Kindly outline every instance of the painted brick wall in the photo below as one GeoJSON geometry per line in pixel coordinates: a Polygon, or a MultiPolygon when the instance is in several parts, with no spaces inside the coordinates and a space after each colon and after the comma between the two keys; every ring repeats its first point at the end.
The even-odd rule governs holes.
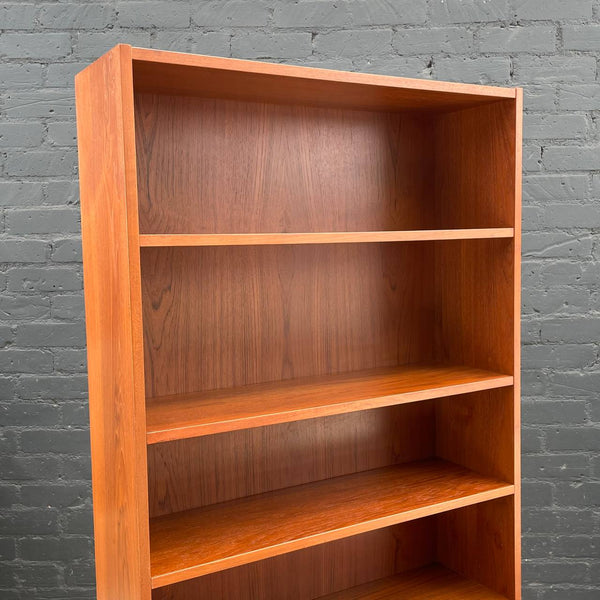
{"type": "Polygon", "coordinates": [[[118,42],[157,48],[416,77],[525,87],[523,334],[524,599],[528,600],[598,600],[600,591],[600,399],[599,343],[600,339],[600,86],[598,79],[600,48],[600,0],[314,0],[290,1],[241,0],[175,1],[65,1],[1,3],[0,14],[0,413],[4,427],[0,436],[0,591],[1,599],[92,598],[94,584],[82,289],[73,86],[73,74],[118,42]]]}

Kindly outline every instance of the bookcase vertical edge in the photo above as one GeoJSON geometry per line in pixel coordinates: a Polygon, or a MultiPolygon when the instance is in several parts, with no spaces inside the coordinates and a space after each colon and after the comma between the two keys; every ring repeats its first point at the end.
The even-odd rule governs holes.
{"type": "Polygon", "coordinates": [[[145,439],[145,407],[139,245],[131,46],[119,45],[76,76],[76,99],[82,222],[88,363],[97,594],[99,600],[151,600],[146,448],[145,439]]]}

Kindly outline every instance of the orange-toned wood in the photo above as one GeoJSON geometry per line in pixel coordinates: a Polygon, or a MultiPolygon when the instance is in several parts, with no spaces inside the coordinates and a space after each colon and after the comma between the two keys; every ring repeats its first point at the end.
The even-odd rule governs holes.
{"type": "Polygon", "coordinates": [[[399,113],[356,111],[346,109],[244,102],[219,99],[138,94],[135,100],[141,233],[147,234],[182,234],[288,232],[336,232],[434,229],[432,120],[399,113]]]}
{"type": "Polygon", "coordinates": [[[435,565],[388,578],[368,583],[358,587],[322,597],[321,600],[458,600],[506,600],[505,596],[500,595],[472,580],[463,577],[439,565],[435,565]]]}
{"type": "Polygon", "coordinates": [[[514,299],[515,287],[513,257],[513,240],[500,239],[445,242],[435,244],[436,315],[438,340],[436,345],[437,359],[441,361],[453,361],[511,375],[514,368],[514,299]]]}
{"type": "Polygon", "coordinates": [[[521,214],[522,202],[522,134],[523,112],[523,90],[519,88],[516,92],[516,97],[514,117],[515,121],[515,150],[514,157],[515,187],[514,191],[515,205],[515,236],[512,244],[513,250],[513,287],[514,293],[513,316],[513,371],[514,375],[513,398],[514,402],[513,433],[514,471],[515,491],[511,515],[513,519],[514,579],[514,594],[515,600],[521,600],[521,458],[521,382],[520,378],[521,360],[521,284],[522,218],[521,214]]]}
{"type": "Polygon", "coordinates": [[[145,247],[167,247],[261,245],[308,244],[338,243],[420,241],[467,239],[485,239],[513,237],[514,230],[510,228],[487,228],[483,229],[426,230],[408,231],[339,232],[295,233],[226,234],[148,234],[140,235],[140,246],[145,247]]]}
{"type": "Polygon", "coordinates": [[[443,398],[436,402],[436,454],[443,459],[460,464],[475,471],[514,483],[515,466],[514,461],[514,393],[512,387],[449,398],[443,398]]]}
{"type": "Polygon", "coordinates": [[[408,244],[364,244],[191,248],[147,248],[142,251],[143,293],[147,395],[151,397],[246,385],[263,382],[340,373],[419,362],[429,362],[433,351],[433,277],[423,277],[425,265],[432,264],[432,243],[408,244]]]}
{"type": "Polygon", "coordinates": [[[179,583],[155,589],[153,593],[153,600],[196,600],[205,598],[213,600],[310,600],[371,581],[391,576],[398,571],[404,571],[430,564],[435,560],[435,522],[431,517],[369,532],[271,558],[179,583]]]}
{"type": "Polygon", "coordinates": [[[512,494],[515,487],[499,480],[482,476],[450,463],[433,460],[368,471],[276,491],[152,519],[150,524],[151,542],[152,586],[159,587],[194,577],[371,530],[512,494]]]}
{"type": "Polygon", "coordinates": [[[150,586],[144,392],[138,223],[135,168],[131,48],[119,45],[76,77],[76,92],[87,338],[97,598],[104,600],[150,600],[150,586]]]}
{"type": "Polygon", "coordinates": [[[151,517],[172,513],[311,482],[400,463],[430,458],[435,455],[435,428],[433,402],[421,402],[407,405],[288,423],[276,426],[257,428],[150,446],[148,451],[150,512],[151,517]]]}
{"type": "Polygon", "coordinates": [[[247,61],[133,48],[135,88],[142,91],[234,98],[249,100],[325,106],[340,106],[376,110],[455,110],[504,98],[515,98],[515,90],[497,87],[441,82],[335,71],[247,61]]]}
{"type": "Polygon", "coordinates": [[[512,385],[514,377],[462,366],[428,365],[413,365],[391,369],[382,369],[315,378],[295,379],[286,381],[149,399],[147,405],[147,440],[149,444],[221,432],[325,416],[449,396],[512,385]]]}
{"type": "Polygon", "coordinates": [[[510,496],[445,513],[437,517],[438,525],[437,535],[438,559],[442,564],[466,577],[474,579],[510,600],[520,597],[520,589],[515,587],[515,553],[514,520],[515,516],[514,496],[510,496]]]}

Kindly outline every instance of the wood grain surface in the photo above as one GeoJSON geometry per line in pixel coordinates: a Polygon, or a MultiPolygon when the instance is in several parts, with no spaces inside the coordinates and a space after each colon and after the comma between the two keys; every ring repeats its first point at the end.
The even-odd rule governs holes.
{"type": "Polygon", "coordinates": [[[433,460],[373,470],[294,487],[152,519],[150,523],[152,586],[158,587],[332,540],[512,494],[515,487],[496,479],[482,476],[451,463],[433,460]]]}
{"type": "Polygon", "coordinates": [[[142,250],[143,296],[147,396],[153,397],[248,385],[257,383],[340,373],[430,361],[433,353],[433,277],[420,277],[433,252],[431,243],[409,244],[344,244],[338,245],[190,248],[147,248],[142,250]]]}
{"type": "Polygon", "coordinates": [[[144,94],[136,94],[136,136],[141,234],[184,234],[286,232],[344,232],[435,228],[433,206],[433,154],[430,145],[433,138],[432,121],[403,114],[241,102],[218,99],[144,94]]]}
{"type": "Polygon", "coordinates": [[[289,380],[275,383],[259,384],[236,388],[154,398],[147,401],[147,440],[149,444],[203,435],[356,411],[403,403],[413,402],[512,385],[513,377],[467,367],[435,365],[413,365],[391,369],[379,369],[333,376],[289,380]]]}
{"type": "Polygon", "coordinates": [[[251,61],[176,53],[138,48],[133,48],[135,86],[138,90],[164,93],[236,98],[254,101],[264,101],[321,106],[340,106],[374,110],[409,110],[428,111],[453,110],[515,97],[515,89],[454,83],[327,70],[251,61]]]}
{"type": "Polygon", "coordinates": [[[462,239],[488,239],[513,237],[514,232],[513,228],[486,228],[482,229],[421,230],[405,231],[332,232],[302,233],[262,233],[214,234],[150,234],[140,235],[140,247],[179,247],[202,246],[234,246],[302,244],[392,242],[405,241],[428,241],[462,239]]]}
{"type": "Polygon", "coordinates": [[[133,120],[133,97],[130,46],[117,46],[76,77],[77,128],[78,132],[89,391],[97,598],[101,600],[150,600],[150,585],[145,418],[139,250],[133,120]]]}
{"type": "Polygon", "coordinates": [[[435,423],[433,402],[429,401],[323,418],[292,422],[274,426],[249,429],[148,446],[150,517],[182,511],[284,488],[386,466],[429,458],[435,456],[435,423]]]}

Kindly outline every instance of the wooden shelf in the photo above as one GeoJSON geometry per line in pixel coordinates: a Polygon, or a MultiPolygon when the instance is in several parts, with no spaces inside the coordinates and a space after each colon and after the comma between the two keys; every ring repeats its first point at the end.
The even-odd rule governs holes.
{"type": "Polygon", "coordinates": [[[427,567],[361,585],[347,590],[321,597],[319,600],[442,600],[506,600],[506,597],[499,594],[474,581],[460,575],[439,565],[427,567]]]}
{"type": "Polygon", "coordinates": [[[478,239],[510,238],[514,236],[514,228],[482,228],[478,229],[417,230],[407,231],[328,232],[302,233],[244,233],[222,234],[140,234],[140,247],[167,247],[273,245],[350,243],[424,241],[478,239]]]}
{"type": "Polygon", "coordinates": [[[513,384],[513,377],[462,366],[427,366],[418,365],[392,369],[379,369],[326,377],[297,379],[274,383],[254,385],[237,388],[155,398],[147,400],[147,443],[151,444],[205,435],[363,410],[509,386],[513,384]]]}
{"type": "Polygon", "coordinates": [[[514,486],[496,479],[482,476],[460,466],[440,460],[428,460],[367,471],[283,489],[155,518],[150,520],[152,587],[159,587],[326,542],[513,494],[514,486]]]}

